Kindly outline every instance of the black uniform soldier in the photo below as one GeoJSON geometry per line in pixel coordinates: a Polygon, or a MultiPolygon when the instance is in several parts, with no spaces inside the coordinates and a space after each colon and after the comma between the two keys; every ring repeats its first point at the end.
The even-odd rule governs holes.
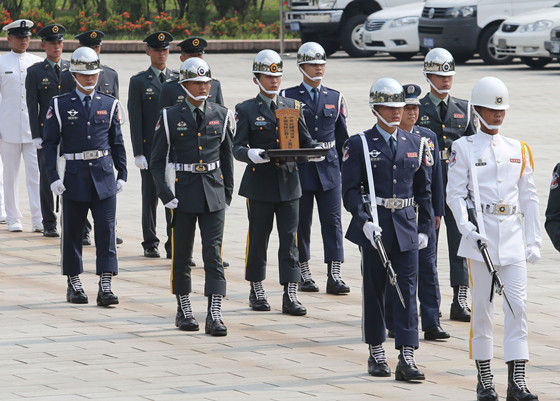
{"type": "Polygon", "coordinates": [[[51,24],[40,30],[36,35],[42,38],[41,47],[46,52],[46,57],[43,62],[35,64],[28,68],[26,80],[26,100],[28,108],[31,131],[35,146],[38,150],[38,156],[40,172],[40,199],[44,230],[43,235],[47,237],[58,237],[57,222],[54,205],[53,195],[50,187],[50,183],[47,177],[42,155],[43,129],[50,101],[53,97],[62,94],[72,91],[75,87],[74,81],[69,70],[70,62],[61,59],[64,39],[65,27],[58,24],[51,24]]]}
{"type": "MultiPolygon", "coordinates": [[[[425,57],[423,72],[432,90],[421,101],[418,124],[421,127],[428,128],[436,133],[441,157],[443,182],[443,188],[447,187],[447,177],[450,149],[453,141],[465,135],[473,135],[476,131],[473,123],[471,108],[466,100],[458,99],[449,95],[452,85],[455,72],[455,62],[451,54],[443,48],[434,48],[425,57]]],[[[454,291],[454,295],[450,313],[450,320],[470,321],[470,310],[467,303],[467,295],[469,283],[467,262],[464,258],[457,256],[461,236],[452,213],[446,204],[444,221],[446,225],[450,267],[450,281],[454,291]]]]}
{"type": "Polygon", "coordinates": [[[555,248],[560,252],[560,191],[558,183],[560,174],[560,163],[555,166],[550,187],[550,191],[546,213],[545,228],[555,248]]]}
{"type": "MultiPolygon", "coordinates": [[[[162,86],[165,81],[178,78],[178,72],[167,68],[166,63],[169,53],[169,43],[173,40],[173,36],[167,32],[160,31],[152,34],[144,39],[147,44],[146,54],[151,58],[151,65],[146,71],[142,71],[132,77],[129,85],[128,106],[131,136],[136,166],[141,170],[142,188],[142,221],[144,257],[160,257],[158,248],[159,240],[156,234],[156,210],[158,201],[155,184],[147,162],[150,158],[154,131],[160,110],[159,105],[159,96],[162,86]]],[[[166,251],[170,253],[170,248],[166,251]]]]}
{"type": "MultiPolygon", "coordinates": [[[[234,141],[234,157],[247,164],[238,194],[247,198],[247,206],[249,222],[245,279],[251,282],[249,303],[253,310],[260,311],[270,310],[262,282],[266,276],[267,248],[274,217],[276,217],[279,240],[279,262],[280,284],[284,285],[282,312],[297,316],[306,314],[306,309],[297,298],[297,284],[300,279],[300,271],[298,263],[297,235],[299,202],[302,193],[296,162],[270,163],[270,159],[262,157],[264,150],[278,148],[278,139],[277,123],[274,113],[275,109],[300,109],[300,102],[278,95],[282,74],[282,60],[276,52],[267,49],[257,53],[253,63],[254,82],[260,86],[260,94],[253,98],[236,105],[237,119],[237,131],[234,141]]],[[[301,110],[298,122],[299,144],[302,148],[316,147],[317,143],[310,137],[301,110]]]]}
{"type": "Polygon", "coordinates": [[[178,305],[175,325],[181,330],[198,331],[198,324],[194,318],[189,297],[192,288],[189,262],[197,220],[201,231],[204,266],[206,279],[204,293],[208,298],[208,309],[205,332],[214,336],[227,336],[227,329],[222,320],[221,311],[222,298],[226,295],[226,282],[221,257],[225,212],[231,202],[233,189],[233,160],[231,139],[235,128],[234,116],[227,108],[206,101],[210,89],[211,73],[208,64],[202,59],[194,58],[184,62],[181,67],[181,84],[185,87],[188,98],[181,104],[163,109],[157,124],[151,161],[151,170],[160,197],[167,208],[172,209],[172,263],[171,290],[177,297],[178,305]],[[170,151],[174,153],[175,180],[168,180],[172,185],[166,184],[166,167],[170,151]]]}

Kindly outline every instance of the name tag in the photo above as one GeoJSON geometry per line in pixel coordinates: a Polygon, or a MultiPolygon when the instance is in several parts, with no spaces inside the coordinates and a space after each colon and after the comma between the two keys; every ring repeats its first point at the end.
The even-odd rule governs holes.
{"type": "Polygon", "coordinates": [[[414,158],[412,157],[416,158],[418,157],[418,156],[417,152],[412,152],[410,153],[406,153],[407,157],[414,158]]]}
{"type": "Polygon", "coordinates": [[[511,158],[510,161],[512,163],[519,163],[519,164],[522,162],[520,161],[522,160],[518,159],[511,158]]]}
{"type": "Polygon", "coordinates": [[[455,118],[464,118],[465,116],[466,115],[462,114],[457,113],[452,116],[455,118]]]}
{"type": "Polygon", "coordinates": [[[326,104],[325,107],[327,109],[334,109],[335,107],[335,105],[330,104],[326,104]]]}
{"type": "Polygon", "coordinates": [[[108,114],[106,110],[99,110],[95,113],[98,115],[106,115],[108,114]]]}
{"type": "Polygon", "coordinates": [[[218,120],[215,120],[208,122],[208,125],[219,125],[220,121],[218,120]]]}

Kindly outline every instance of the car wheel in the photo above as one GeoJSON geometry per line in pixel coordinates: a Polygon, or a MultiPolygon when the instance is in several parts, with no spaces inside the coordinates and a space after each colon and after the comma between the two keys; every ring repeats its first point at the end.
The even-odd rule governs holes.
{"type": "Polygon", "coordinates": [[[340,47],[340,43],[336,40],[332,39],[334,40],[319,40],[318,43],[322,46],[325,51],[326,55],[329,56],[335,53],[340,47]]]}
{"type": "Polygon", "coordinates": [[[389,55],[395,58],[399,61],[407,61],[419,53],[413,52],[399,53],[395,52],[390,52],[389,55]]]}
{"type": "Polygon", "coordinates": [[[486,64],[493,65],[497,65],[508,64],[512,62],[514,56],[505,56],[497,54],[493,42],[493,34],[498,30],[499,25],[492,25],[484,30],[481,34],[479,42],[478,52],[481,57],[486,64]]]}
{"type": "Polygon", "coordinates": [[[340,41],[345,51],[352,57],[369,57],[374,55],[375,51],[366,50],[362,47],[360,30],[361,30],[368,16],[361,14],[350,17],[345,23],[340,31],[340,41]]]}
{"type": "Polygon", "coordinates": [[[541,69],[543,68],[553,60],[550,58],[527,57],[521,57],[521,61],[528,66],[535,69],[541,69]]]}

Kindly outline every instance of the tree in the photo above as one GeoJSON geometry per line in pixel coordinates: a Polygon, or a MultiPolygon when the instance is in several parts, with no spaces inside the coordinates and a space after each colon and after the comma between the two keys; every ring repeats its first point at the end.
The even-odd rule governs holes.
{"type": "Polygon", "coordinates": [[[228,12],[232,7],[232,0],[213,0],[213,2],[217,12],[220,19],[224,17],[225,17],[228,12]]]}
{"type": "Polygon", "coordinates": [[[131,21],[137,21],[140,17],[144,17],[148,19],[151,19],[149,8],[148,0],[120,0],[118,1],[113,1],[112,8],[115,13],[121,14],[124,12],[129,12],[131,21]]]}
{"type": "Polygon", "coordinates": [[[17,19],[17,16],[19,16],[21,12],[23,0],[11,0],[1,0],[0,5],[9,12],[13,19],[17,19]]]}

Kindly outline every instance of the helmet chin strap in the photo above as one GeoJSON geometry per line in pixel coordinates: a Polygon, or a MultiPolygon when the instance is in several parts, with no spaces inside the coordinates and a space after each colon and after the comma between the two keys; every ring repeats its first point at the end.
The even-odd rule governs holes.
{"type": "Polygon", "coordinates": [[[265,93],[271,95],[278,95],[280,91],[278,90],[279,91],[266,90],[262,85],[260,82],[260,80],[255,76],[256,81],[261,90],[265,93]]]}
{"type": "Polygon", "coordinates": [[[498,130],[500,129],[502,125],[491,125],[487,124],[487,123],[476,110],[477,109],[474,109],[474,113],[478,118],[481,123],[489,130],[498,130]]]}
{"type": "Polygon", "coordinates": [[[320,82],[323,78],[323,76],[312,77],[307,74],[301,66],[298,66],[299,69],[302,74],[309,79],[315,82],[320,82]]]}
{"type": "Polygon", "coordinates": [[[185,86],[181,84],[181,86],[185,92],[186,92],[189,97],[196,101],[203,101],[207,99],[208,97],[208,95],[194,96],[188,90],[185,86]]]}
{"type": "Polygon", "coordinates": [[[374,109],[376,108],[372,108],[373,111],[377,118],[381,120],[385,125],[393,127],[396,127],[400,125],[400,121],[396,122],[388,122],[374,109]]]}
{"type": "Polygon", "coordinates": [[[426,75],[426,80],[435,91],[440,94],[447,94],[451,91],[449,89],[443,90],[438,89],[428,77],[426,75]]]}
{"type": "Polygon", "coordinates": [[[94,90],[97,84],[98,78],[99,77],[97,77],[94,85],[90,86],[83,86],[76,78],[72,73],[72,75],[74,80],[77,86],[84,90],[85,91],[89,91],[87,92],[94,90]]]}

